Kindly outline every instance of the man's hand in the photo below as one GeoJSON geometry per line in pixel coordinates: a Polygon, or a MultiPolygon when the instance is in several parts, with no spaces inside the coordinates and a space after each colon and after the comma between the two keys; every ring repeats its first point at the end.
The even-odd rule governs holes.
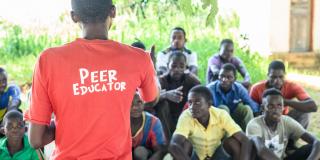
{"type": "Polygon", "coordinates": [[[182,93],[183,86],[181,86],[176,89],[168,91],[164,94],[166,94],[165,98],[169,100],[176,103],[180,103],[182,101],[183,97],[183,91],[182,93]]]}

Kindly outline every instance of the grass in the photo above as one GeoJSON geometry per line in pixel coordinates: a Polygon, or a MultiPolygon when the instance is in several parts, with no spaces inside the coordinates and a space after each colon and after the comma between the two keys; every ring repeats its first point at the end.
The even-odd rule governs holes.
{"type": "MultiPolygon", "coordinates": [[[[318,109],[318,111],[314,113],[311,113],[311,117],[310,124],[308,128],[308,130],[320,139],[320,109],[318,109]]],[[[320,105],[320,92],[319,90],[315,90],[312,88],[306,88],[306,90],[310,95],[316,102],[316,104],[320,105]]]]}

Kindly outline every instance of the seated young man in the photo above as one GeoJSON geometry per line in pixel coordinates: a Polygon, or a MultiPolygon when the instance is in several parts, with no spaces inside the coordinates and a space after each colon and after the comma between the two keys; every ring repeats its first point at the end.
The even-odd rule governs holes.
{"type": "Polygon", "coordinates": [[[10,110],[12,111],[7,112],[4,117],[3,120],[3,127],[1,128],[1,132],[6,136],[0,139],[0,159],[3,160],[40,160],[44,158],[43,154],[40,150],[36,150],[31,147],[25,134],[26,129],[25,127],[25,123],[23,120],[23,115],[19,112],[14,110],[10,110]]]}
{"type": "Polygon", "coordinates": [[[248,125],[246,131],[248,136],[251,137],[255,147],[257,155],[256,155],[259,159],[272,160],[320,160],[320,142],[313,136],[309,133],[297,122],[289,116],[282,115],[283,107],[284,103],[284,99],[281,92],[278,89],[272,88],[264,91],[263,96],[262,105],[264,112],[264,114],[251,120],[248,125]],[[289,139],[297,140],[301,139],[308,143],[308,144],[301,147],[296,150],[290,154],[286,154],[287,145],[289,139]]]}
{"type": "Polygon", "coordinates": [[[169,72],[159,78],[162,90],[160,94],[160,99],[158,103],[155,107],[156,114],[162,122],[167,137],[169,140],[175,128],[178,118],[180,115],[187,100],[187,95],[190,89],[197,85],[201,82],[192,74],[184,72],[186,68],[186,60],[187,62],[186,56],[179,51],[175,51],[170,55],[169,60],[168,66],[169,72]]]}
{"type": "Polygon", "coordinates": [[[157,70],[159,75],[161,75],[167,72],[168,70],[167,65],[169,61],[169,58],[173,51],[180,51],[186,56],[187,60],[187,64],[188,68],[187,69],[192,73],[196,75],[197,75],[198,69],[197,58],[197,54],[189,50],[185,47],[185,43],[187,42],[186,35],[186,33],[184,29],[180,27],[176,27],[171,30],[170,40],[171,46],[165,50],[158,53],[157,56],[157,70]]]}
{"type": "Polygon", "coordinates": [[[260,82],[252,86],[250,93],[251,98],[260,105],[262,102],[262,95],[264,91],[269,88],[275,88],[280,90],[283,96],[284,100],[284,110],[283,114],[288,115],[297,121],[305,128],[307,128],[309,121],[309,112],[317,112],[317,107],[314,101],[302,87],[296,83],[289,81],[285,79],[285,66],[283,62],[277,60],[270,62],[268,69],[268,79],[260,82]]]}
{"type": "Polygon", "coordinates": [[[253,117],[253,112],[258,112],[258,106],[249,96],[247,91],[240,83],[236,82],[236,68],[230,63],[228,63],[223,65],[219,73],[219,79],[207,85],[213,96],[213,104],[214,106],[225,110],[229,113],[236,123],[240,125],[244,132],[247,124],[253,117]]]}
{"type": "Polygon", "coordinates": [[[159,159],[164,156],[165,153],[163,148],[166,143],[166,139],[163,130],[161,122],[158,118],[148,113],[143,111],[144,109],[144,103],[138,94],[139,93],[135,93],[132,104],[130,114],[132,139],[133,155],[133,159],[136,160],[159,159]]]}
{"type": "Polygon", "coordinates": [[[188,101],[190,108],[184,111],[179,118],[178,124],[171,141],[169,149],[169,153],[176,159],[190,159],[190,156],[187,153],[189,152],[187,147],[185,147],[186,144],[191,143],[193,147],[193,152],[191,156],[191,159],[197,160],[221,160],[238,159],[245,160],[249,159],[252,145],[249,140],[238,125],[233,121],[229,114],[225,111],[211,106],[212,102],[212,95],[208,88],[199,85],[191,89],[188,95],[188,101]]]}
{"type": "Polygon", "coordinates": [[[236,68],[239,73],[241,74],[244,79],[241,83],[245,88],[249,88],[250,84],[250,76],[245,66],[242,61],[238,57],[234,56],[234,45],[232,40],[228,39],[221,40],[219,53],[216,54],[209,58],[208,62],[207,75],[206,74],[207,84],[208,84],[218,79],[218,76],[221,69],[224,64],[229,63],[233,64],[236,68]]]}
{"type": "Polygon", "coordinates": [[[12,85],[8,86],[7,83],[8,77],[7,73],[4,69],[0,67],[0,122],[2,121],[3,117],[7,111],[12,110],[17,110],[21,102],[20,99],[20,89],[18,86],[14,85],[12,85]]]}

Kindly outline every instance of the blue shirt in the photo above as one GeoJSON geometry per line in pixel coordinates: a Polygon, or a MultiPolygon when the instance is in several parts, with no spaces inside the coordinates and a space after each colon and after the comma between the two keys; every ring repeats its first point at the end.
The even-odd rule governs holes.
{"type": "Polygon", "coordinates": [[[259,107],[257,103],[256,103],[250,98],[248,93],[247,91],[240,83],[236,82],[233,83],[231,89],[226,93],[223,92],[220,88],[220,81],[218,80],[213,82],[212,82],[209,84],[207,86],[211,92],[213,97],[213,106],[217,107],[220,105],[225,105],[229,108],[231,113],[233,113],[239,103],[241,103],[241,102],[246,105],[249,105],[254,113],[259,111],[259,107]]]}
{"type": "Polygon", "coordinates": [[[3,109],[8,107],[10,101],[15,100],[20,100],[20,90],[18,86],[14,85],[9,85],[11,86],[8,86],[6,90],[5,90],[3,94],[0,94],[0,109],[3,109]]]}

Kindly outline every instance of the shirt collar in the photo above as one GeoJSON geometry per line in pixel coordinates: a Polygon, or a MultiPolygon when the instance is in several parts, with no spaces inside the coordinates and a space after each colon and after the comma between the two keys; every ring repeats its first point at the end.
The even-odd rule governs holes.
{"type": "Polygon", "coordinates": [[[217,81],[217,86],[216,84],[217,90],[220,94],[227,94],[231,92],[229,91],[233,91],[234,92],[236,88],[235,89],[235,84],[236,82],[233,83],[231,87],[231,90],[230,90],[226,93],[221,90],[220,85],[221,82],[218,80],[217,81]]]}
{"type": "MultiPolygon", "coordinates": [[[[210,106],[209,111],[209,122],[207,127],[208,129],[208,126],[216,125],[218,123],[217,120],[217,119],[216,115],[212,113],[211,109],[213,108],[210,108],[214,106],[210,106]]],[[[197,122],[197,123],[203,127],[199,121],[197,119],[193,118],[193,120],[197,122]]]]}

